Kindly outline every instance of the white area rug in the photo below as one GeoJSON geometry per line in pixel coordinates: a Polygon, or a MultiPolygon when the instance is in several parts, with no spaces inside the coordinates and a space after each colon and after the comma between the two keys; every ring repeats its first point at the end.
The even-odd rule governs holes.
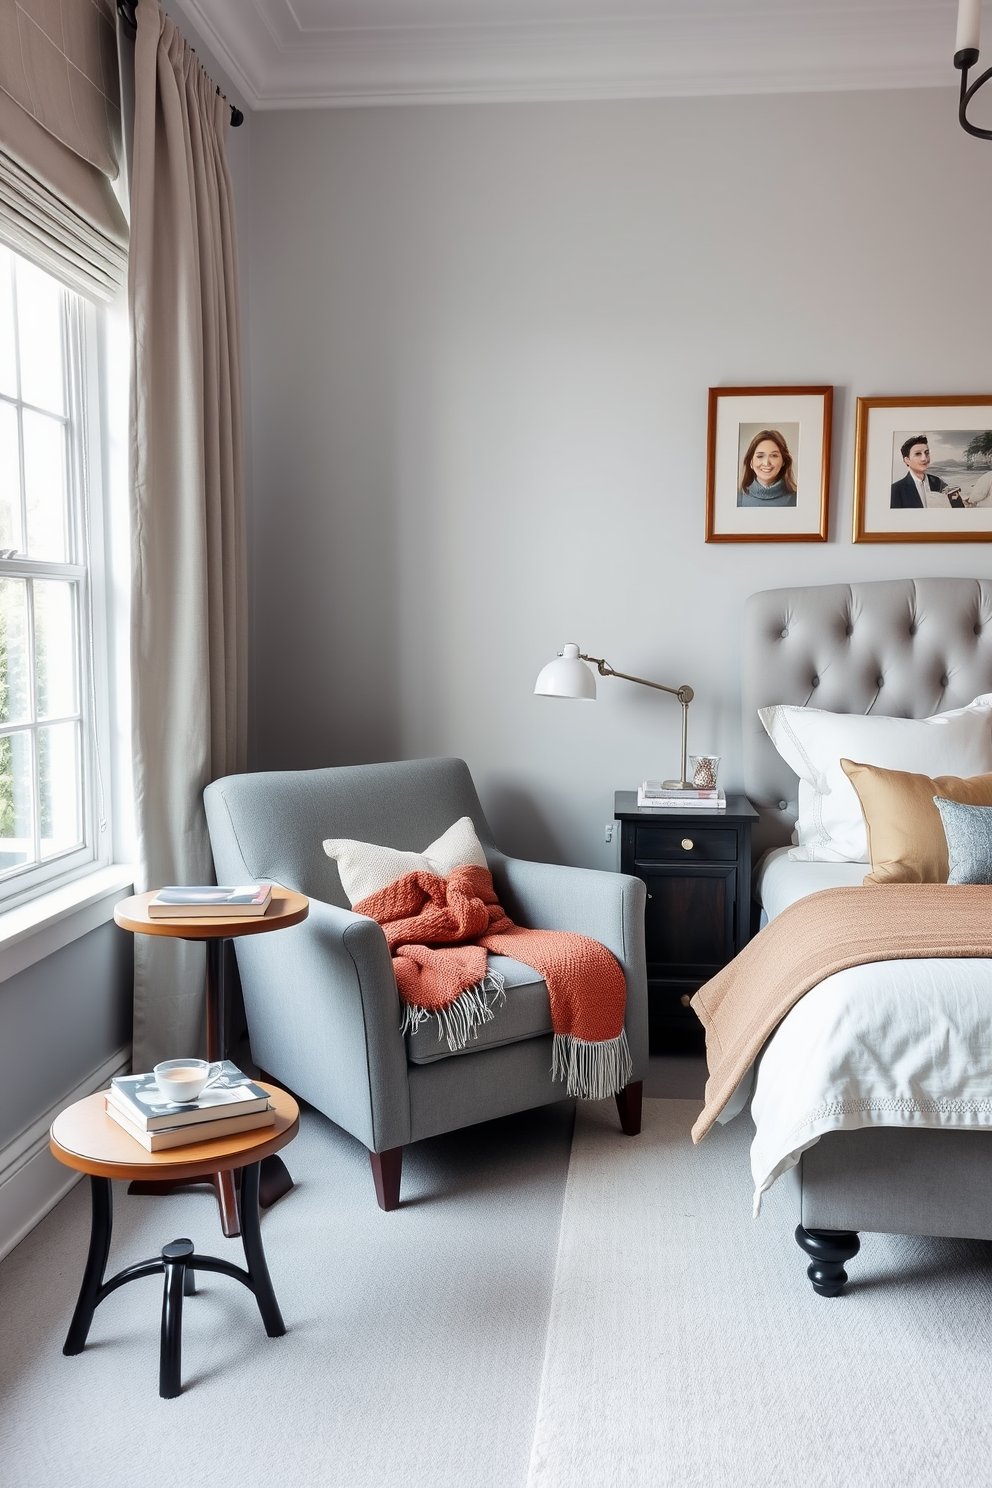
{"type": "MultiPolygon", "coordinates": [[[[100,1304],[84,1354],[68,1359],[60,1353],[82,1275],[89,1230],[89,1185],[80,1184],[0,1265],[0,1485],[4,1488],[185,1488],[187,1482],[265,1488],[520,1488],[527,1476],[573,1116],[568,1102],[413,1145],[406,1155],[399,1211],[383,1215],[376,1206],[367,1154],[361,1146],[314,1112],[305,1113],[301,1134],[283,1153],[298,1186],[262,1218],[262,1231],[272,1277],[288,1330],[281,1339],[266,1338],[252,1294],[235,1282],[205,1273],[184,1308],[183,1395],[170,1401],[157,1397],[161,1279],[143,1279],[122,1288],[100,1304]]],[[[160,1198],[136,1198],[117,1185],[112,1269],[155,1254],[167,1240],[190,1235],[200,1250],[244,1263],[240,1242],[222,1239],[213,1195],[206,1189],[160,1198]]],[[[631,1146],[614,1121],[614,1144],[631,1146]]]]}
{"type": "Polygon", "coordinates": [[[848,1295],[829,1300],[814,1294],[804,1272],[808,1261],[794,1242],[794,1201],[781,1184],[767,1195],[760,1220],[752,1220],[748,1147],[753,1130],[746,1115],[693,1148],[688,1133],[698,1102],[646,1100],[643,1136],[618,1150],[607,1107],[580,1102],[570,1163],[529,1488],[858,1488],[988,1488],[992,1474],[992,1244],[868,1235],[850,1264],[848,1295]]]}

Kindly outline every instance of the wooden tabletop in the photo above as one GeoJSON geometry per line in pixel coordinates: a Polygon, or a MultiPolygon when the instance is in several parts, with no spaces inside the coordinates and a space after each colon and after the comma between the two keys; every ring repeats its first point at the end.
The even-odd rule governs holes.
{"type": "Polygon", "coordinates": [[[276,1110],[275,1125],[150,1153],[106,1113],[105,1092],[98,1092],[71,1105],[56,1118],[50,1133],[50,1149],[60,1162],[78,1171],[108,1178],[180,1182],[246,1166],[277,1152],[294,1138],[299,1128],[299,1106],[290,1094],[264,1082],[256,1082],[269,1092],[276,1110]]]}
{"type": "Polygon", "coordinates": [[[115,906],[114,917],[119,927],[132,932],[193,940],[223,938],[262,933],[295,925],[307,918],[309,911],[309,899],[300,893],[273,885],[270,903],[263,915],[196,916],[187,918],[171,917],[151,917],[146,907],[159,891],[154,890],[122,900],[115,906]]]}

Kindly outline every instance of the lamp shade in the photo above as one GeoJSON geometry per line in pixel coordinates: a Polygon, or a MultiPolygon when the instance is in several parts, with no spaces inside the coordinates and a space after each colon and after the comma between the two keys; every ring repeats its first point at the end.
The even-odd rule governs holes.
{"type": "Polygon", "coordinates": [[[564,646],[561,655],[543,667],[537,679],[534,692],[539,695],[592,701],[596,699],[596,683],[594,673],[580,658],[579,646],[569,643],[564,646]]]}

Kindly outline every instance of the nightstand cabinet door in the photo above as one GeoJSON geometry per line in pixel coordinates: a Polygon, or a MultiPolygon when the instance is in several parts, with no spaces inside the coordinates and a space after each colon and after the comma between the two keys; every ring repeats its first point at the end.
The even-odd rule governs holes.
{"type": "Polygon", "coordinates": [[[668,870],[641,865],[636,874],[645,880],[648,895],[645,928],[650,976],[652,961],[659,969],[659,974],[691,978],[706,968],[711,976],[735,955],[737,900],[737,865],[713,871],[668,870]]]}
{"type": "Polygon", "coordinates": [[[650,1042],[652,1053],[703,1045],[703,1027],[688,1004],[695,991],[728,963],[747,941],[750,927],[750,831],[757,814],[745,797],[729,797],[726,811],[674,809],[667,811],[637,809],[635,792],[617,792],[615,816],[621,823],[621,871],[641,878],[646,885],[645,940],[649,993],[650,1042]]]}

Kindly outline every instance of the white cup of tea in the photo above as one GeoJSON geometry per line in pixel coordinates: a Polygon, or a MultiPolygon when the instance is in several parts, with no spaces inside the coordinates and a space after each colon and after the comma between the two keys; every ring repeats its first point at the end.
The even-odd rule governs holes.
{"type": "Polygon", "coordinates": [[[153,1071],[160,1092],[170,1101],[178,1103],[194,1102],[207,1086],[219,1077],[223,1067],[221,1060],[211,1063],[199,1058],[178,1058],[158,1063],[153,1071]]]}

